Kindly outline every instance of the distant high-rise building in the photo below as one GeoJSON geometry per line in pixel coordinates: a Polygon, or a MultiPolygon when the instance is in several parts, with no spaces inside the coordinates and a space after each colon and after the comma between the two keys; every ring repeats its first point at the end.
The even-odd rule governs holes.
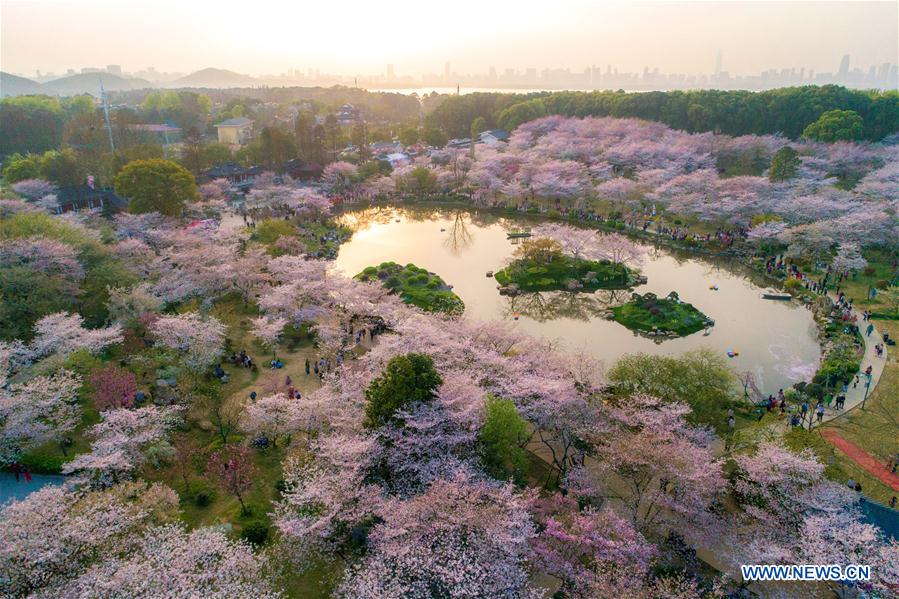
{"type": "Polygon", "coordinates": [[[107,65],[106,69],[108,73],[116,75],[121,75],[122,73],[122,69],[120,65],[107,65]]]}
{"type": "Polygon", "coordinates": [[[714,74],[716,76],[720,75],[722,68],[722,59],[723,57],[722,50],[719,48],[717,52],[716,59],[714,74]]]}
{"type": "Polygon", "coordinates": [[[451,79],[451,68],[450,63],[451,62],[447,61],[444,66],[444,77],[445,81],[449,82],[451,79]]]}
{"type": "Polygon", "coordinates": [[[394,69],[394,65],[392,64],[387,64],[386,69],[386,73],[387,79],[391,80],[395,78],[394,69]]]}
{"type": "Polygon", "coordinates": [[[496,69],[494,66],[490,66],[489,69],[489,77],[492,81],[493,80],[497,79],[497,74],[496,69]]]}
{"type": "Polygon", "coordinates": [[[851,55],[847,54],[842,57],[838,71],[838,77],[845,77],[849,73],[850,56],[851,55]]]}

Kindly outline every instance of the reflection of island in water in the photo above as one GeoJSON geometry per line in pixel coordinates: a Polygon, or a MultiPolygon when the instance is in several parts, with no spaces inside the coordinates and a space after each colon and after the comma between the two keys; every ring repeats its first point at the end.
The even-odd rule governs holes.
{"type": "MultiPolygon", "coordinates": [[[[609,308],[624,304],[628,299],[630,291],[626,290],[598,290],[594,293],[571,291],[537,292],[522,293],[511,296],[503,296],[506,302],[502,313],[505,319],[523,317],[542,323],[561,318],[588,322],[596,317],[614,321],[614,316],[609,308]]],[[[659,335],[635,329],[630,329],[633,335],[648,339],[657,344],[679,337],[659,335]]],[[[709,329],[705,328],[704,336],[709,335],[709,329]]]]}
{"type": "Polygon", "coordinates": [[[594,318],[605,318],[609,307],[623,303],[629,296],[629,291],[604,289],[591,293],[572,291],[530,292],[506,297],[504,317],[524,316],[538,322],[545,322],[561,318],[588,321],[594,318]]]}

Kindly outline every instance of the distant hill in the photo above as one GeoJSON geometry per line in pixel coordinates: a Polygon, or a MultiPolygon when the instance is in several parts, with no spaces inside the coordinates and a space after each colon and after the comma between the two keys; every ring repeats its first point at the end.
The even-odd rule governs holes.
{"type": "Polygon", "coordinates": [[[53,80],[43,84],[43,93],[54,94],[66,96],[77,95],[85,93],[98,96],[101,82],[106,91],[126,91],[157,87],[150,82],[142,79],[128,79],[108,73],[81,73],[53,80]]]}
{"type": "Polygon", "coordinates": [[[45,93],[44,87],[39,83],[26,78],[21,77],[4,72],[0,72],[0,95],[5,96],[13,96],[45,93]]]}
{"type": "Polygon", "coordinates": [[[190,87],[199,88],[220,88],[243,87],[258,85],[258,81],[252,77],[223,69],[211,68],[207,68],[195,72],[168,83],[168,87],[180,88],[182,87],[186,88],[190,87]]]}

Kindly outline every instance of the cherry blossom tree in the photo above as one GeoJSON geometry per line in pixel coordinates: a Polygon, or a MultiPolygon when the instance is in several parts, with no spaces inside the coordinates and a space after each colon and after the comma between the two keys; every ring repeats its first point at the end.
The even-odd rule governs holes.
{"type": "Polygon", "coordinates": [[[353,180],[357,175],[357,170],[356,166],[350,163],[341,161],[331,163],[326,166],[322,174],[322,182],[330,192],[339,195],[345,194],[350,191],[353,184],[353,180]]]}
{"type": "Polygon", "coordinates": [[[712,532],[717,521],[710,509],[712,504],[724,490],[724,479],[721,472],[721,463],[715,457],[711,447],[714,436],[709,430],[690,426],[685,419],[690,409],[682,404],[664,402],[651,396],[634,395],[607,410],[605,421],[598,423],[583,435],[591,447],[591,455],[595,458],[570,474],[567,481],[571,490],[577,497],[617,497],[621,499],[628,515],[639,531],[653,530],[664,524],[676,524],[698,535],[712,532]],[[600,481],[604,477],[612,477],[620,483],[604,488],[600,481]],[[612,491],[613,487],[627,492],[612,491]]]}
{"type": "Polygon", "coordinates": [[[153,291],[150,285],[143,283],[129,289],[119,288],[110,288],[107,308],[112,319],[120,324],[132,324],[142,317],[149,315],[154,315],[163,309],[163,301],[153,291]]]}
{"type": "Polygon", "coordinates": [[[14,384],[6,388],[0,388],[0,462],[14,461],[23,452],[49,441],[61,443],[81,423],[81,409],[77,402],[77,395],[82,383],[80,377],[66,370],[59,370],[51,376],[36,376],[25,382],[14,384]]]}
{"type": "Polygon", "coordinates": [[[286,490],[282,493],[283,499],[276,507],[274,522],[288,541],[289,550],[300,559],[312,555],[328,554],[346,556],[353,543],[355,534],[364,532],[366,523],[371,521],[382,502],[380,489],[366,480],[368,465],[378,446],[375,439],[366,435],[337,433],[318,440],[312,446],[313,459],[290,456],[284,461],[283,470],[286,490]]]}
{"type": "Polygon", "coordinates": [[[542,571],[561,580],[565,596],[589,598],[597,596],[595,590],[600,585],[609,584],[610,577],[618,586],[626,581],[631,589],[640,588],[658,551],[633,526],[631,522],[623,519],[610,509],[597,510],[589,507],[581,512],[573,499],[556,495],[538,501],[537,518],[539,534],[531,542],[531,559],[542,571]]]}
{"type": "Polygon", "coordinates": [[[255,553],[247,542],[230,540],[222,530],[214,528],[200,528],[189,532],[180,524],[171,524],[166,526],[150,528],[134,541],[131,551],[117,551],[109,558],[93,566],[78,578],[63,586],[61,596],[106,596],[146,598],[156,597],[162,594],[173,597],[251,597],[263,599],[274,599],[281,596],[268,577],[266,558],[255,553]]]}
{"type": "Polygon", "coordinates": [[[305,430],[309,417],[308,410],[303,407],[300,401],[288,398],[283,392],[264,397],[245,407],[244,415],[240,423],[241,429],[250,434],[254,435],[289,436],[298,431],[305,430]]]}
{"type": "Polygon", "coordinates": [[[639,267],[643,262],[647,253],[646,247],[636,244],[625,236],[617,233],[609,233],[600,236],[599,243],[598,256],[611,262],[630,267],[639,267]]]}
{"type": "Polygon", "coordinates": [[[582,259],[593,260],[599,259],[600,246],[598,233],[594,230],[578,228],[552,223],[542,225],[532,231],[532,236],[552,239],[558,243],[563,252],[569,255],[577,261],[582,259]]]}
{"type": "Polygon", "coordinates": [[[42,237],[33,237],[24,239],[6,240],[0,248],[0,266],[25,266],[39,272],[55,275],[63,275],[68,279],[76,282],[82,280],[85,275],[84,270],[73,247],[59,241],[42,237]]]}
{"type": "Polygon", "coordinates": [[[178,498],[174,491],[158,483],[135,482],[122,484],[103,491],[70,491],[62,487],[47,486],[24,499],[4,507],[0,513],[0,576],[6,591],[18,596],[62,597],[83,596],[174,597],[225,596],[279,597],[268,578],[265,559],[255,554],[247,543],[229,540],[220,529],[202,528],[189,532],[177,523],[178,498]]]}
{"type": "Polygon", "coordinates": [[[108,410],[101,414],[102,421],[90,428],[89,435],[94,438],[89,453],[79,455],[73,460],[63,465],[63,474],[78,474],[91,485],[102,487],[127,479],[131,473],[144,462],[143,450],[153,444],[165,439],[168,431],[181,420],[181,409],[177,407],[167,407],[147,406],[136,409],[123,408],[108,410]]]}
{"type": "Polygon", "coordinates": [[[257,471],[252,461],[252,450],[245,446],[228,446],[212,454],[207,465],[207,473],[213,477],[223,489],[235,495],[241,506],[241,511],[245,514],[247,509],[244,500],[244,496],[252,487],[257,471]]]}
{"type": "Polygon", "coordinates": [[[284,329],[288,322],[287,318],[281,317],[275,317],[261,316],[252,320],[252,334],[256,337],[269,349],[273,352],[273,356],[276,356],[276,352],[284,329]]]}
{"type": "Polygon", "coordinates": [[[414,596],[518,596],[527,592],[525,558],[529,539],[534,535],[534,527],[527,510],[529,498],[516,495],[511,487],[468,479],[461,475],[451,479],[436,481],[425,493],[408,499],[388,502],[381,514],[382,521],[369,532],[367,538],[368,551],[362,562],[352,569],[339,591],[359,597],[414,596]]]}
{"type": "Polygon", "coordinates": [[[42,179],[26,179],[13,184],[12,188],[14,192],[30,200],[38,200],[46,196],[51,195],[56,193],[57,189],[52,183],[42,179]]]}
{"type": "Polygon", "coordinates": [[[212,200],[225,200],[229,198],[231,186],[230,183],[227,179],[219,178],[199,186],[198,190],[202,198],[207,201],[212,200]]]}
{"type": "Polygon", "coordinates": [[[164,316],[157,319],[151,326],[151,331],[161,346],[175,350],[184,357],[184,362],[190,369],[201,370],[208,367],[218,359],[224,348],[225,327],[219,320],[212,316],[204,317],[195,312],[188,312],[173,316],[164,316]]]}
{"type": "Polygon", "coordinates": [[[832,262],[832,266],[839,272],[849,272],[864,269],[868,264],[867,260],[861,254],[860,247],[856,244],[851,242],[841,244],[837,253],[832,262]]]}
{"type": "Polygon", "coordinates": [[[133,401],[137,392],[137,379],[133,373],[113,365],[111,365],[93,373],[87,378],[93,390],[93,400],[96,407],[99,411],[115,408],[131,407],[133,401]]]}
{"type": "Polygon", "coordinates": [[[896,542],[887,542],[876,527],[862,522],[860,513],[857,509],[858,495],[846,487],[823,478],[824,467],[810,449],[795,453],[777,442],[764,442],[753,452],[735,456],[736,470],[730,480],[731,490],[741,509],[730,533],[733,537],[726,555],[732,563],[834,563],[841,564],[858,563],[871,564],[877,588],[896,588],[896,578],[889,569],[881,571],[872,564],[887,564],[891,558],[895,564],[896,542]]]}
{"type": "Polygon", "coordinates": [[[35,357],[43,357],[53,353],[60,355],[66,355],[72,352],[83,349],[93,354],[98,353],[110,345],[120,343],[123,339],[121,327],[116,325],[100,329],[87,329],[83,327],[83,317],[78,314],[72,314],[61,312],[42,317],[34,325],[35,337],[30,345],[35,357]]]}
{"type": "Polygon", "coordinates": [[[14,501],[0,508],[0,576],[5,592],[15,596],[61,597],[74,595],[62,590],[94,564],[119,554],[127,554],[135,535],[153,524],[165,524],[177,518],[178,498],[174,491],[158,483],[135,482],[123,484],[101,492],[71,491],[62,486],[49,485],[33,492],[21,501],[14,501]]]}

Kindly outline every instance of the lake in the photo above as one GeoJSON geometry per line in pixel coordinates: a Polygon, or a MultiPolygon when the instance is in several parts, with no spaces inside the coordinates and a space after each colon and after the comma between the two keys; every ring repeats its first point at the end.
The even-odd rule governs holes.
{"type": "Polygon", "coordinates": [[[816,370],[820,351],[812,313],[797,302],[762,300],[760,293],[767,288],[754,283],[743,269],[731,260],[702,258],[651,247],[641,270],[648,282],[633,289],[640,294],[649,291],[663,297],[673,290],[716,322],[710,331],[660,342],[636,334],[614,321],[608,321],[597,314],[609,304],[628,300],[630,291],[599,291],[594,294],[562,292],[525,294],[513,298],[499,295],[496,281],[484,273],[499,270],[511,257],[517,245],[506,237],[507,231],[522,226],[532,227],[540,221],[532,218],[502,217],[490,213],[438,209],[379,207],[345,212],[340,218],[355,231],[351,239],[342,245],[333,267],[352,277],[366,267],[390,260],[402,264],[411,262],[441,276],[466,303],[465,316],[480,320],[511,319],[519,329],[558,343],[569,349],[586,349],[610,367],[625,353],[677,354],[707,346],[724,356],[730,348],[740,353],[728,361],[736,372],[753,372],[761,390],[767,394],[803,380],[809,380],[816,370]]]}

